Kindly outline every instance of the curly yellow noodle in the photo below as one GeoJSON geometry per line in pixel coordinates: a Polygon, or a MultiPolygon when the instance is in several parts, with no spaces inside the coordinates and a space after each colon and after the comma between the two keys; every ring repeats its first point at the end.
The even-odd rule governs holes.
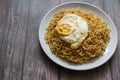
{"type": "Polygon", "coordinates": [[[78,63],[80,64],[85,63],[97,57],[102,55],[104,53],[106,46],[109,41],[110,37],[110,30],[107,26],[107,23],[102,21],[99,17],[90,12],[85,12],[87,11],[82,10],[79,8],[76,8],[72,9],[63,9],[55,13],[49,24],[49,25],[46,30],[48,31],[45,34],[45,38],[46,42],[49,46],[53,53],[59,57],[69,62],[74,63],[78,63]],[[67,43],[59,38],[59,37],[56,33],[54,29],[57,23],[64,15],[64,14],[68,14],[66,13],[72,13],[77,15],[83,17],[83,19],[87,21],[89,28],[88,37],[84,40],[79,48],[75,51],[71,51],[70,48],[70,44],[67,43]]]}

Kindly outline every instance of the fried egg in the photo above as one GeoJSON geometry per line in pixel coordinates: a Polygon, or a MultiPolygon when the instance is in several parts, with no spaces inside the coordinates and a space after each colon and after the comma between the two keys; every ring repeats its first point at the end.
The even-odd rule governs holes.
{"type": "Polygon", "coordinates": [[[81,17],[75,14],[67,14],[63,16],[58,22],[55,28],[56,32],[57,32],[61,39],[71,44],[71,49],[75,49],[79,47],[81,44],[84,39],[85,41],[85,39],[88,35],[88,25],[86,21],[81,17]]]}

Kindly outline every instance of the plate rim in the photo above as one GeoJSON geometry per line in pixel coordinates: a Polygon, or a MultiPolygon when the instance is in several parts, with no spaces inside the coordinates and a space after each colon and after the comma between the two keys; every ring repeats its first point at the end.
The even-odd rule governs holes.
{"type": "MultiPolygon", "coordinates": [[[[76,1],[72,1],[70,2],[66,2],[58,5],[49,10],[44,16],[41,20],[38,33],[39,37],[39,42],[41,46],[41,48],[42,48],[44,52],[50,60],[51,60],[58,65],[65,68],[72,70],[82,71],[87,70],[93,69],[98,67],[104,64],[109,60],[110,60],[110,59],[113,55],[114,54],[117,47],[118,41],[118,35],[116,27],[113,21],[110,16],[108,16],[108,14],[98,7],[92,4],[84,2],[76,1]],[[74,4],[72,3],[77,4],[81,4],[91,6],[97,9],[102,12],[105,16],[107,16],[108,19],[109,17],[109,19],[112,23],[114,26],[116,33],[116,40],[117,40],[113,50],[112,51],[111,56],[105,60],[105,61],[100,64],[90,68],[82,69],[77,69],[64,66],[56,62],[56,61],[49,57],[50,56],[46,54],[46,52],[44,48],[42,46],[44,45],[41,44],[42,42],[40,38],[40,28],[42,27],[40,27],[46,17],[50,12],[59,7],[67,4],[72,4],[70,3],[74,4]]],[[[55,54],[54,53],[54,55],[55,55],[55,54]]],[[[56,55],[56,57],[57,57],[57,56],[56,55]]]]}

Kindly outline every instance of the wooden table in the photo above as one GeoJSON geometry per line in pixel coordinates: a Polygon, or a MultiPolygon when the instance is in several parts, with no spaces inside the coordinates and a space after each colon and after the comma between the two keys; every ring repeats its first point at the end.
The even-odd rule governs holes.
{"type": "Polygon", "coordinates": [[[120,34],[120,0],[73,0],[75,1],[80,1],[85,2],[96,5],[98,7],[102,9],[111,17],[115,24],[117,29],[119,38],[118,43],[118,45],[114,55],[108,62],[101,66],[95,69],[87,71],[75,71],[69,70],[59,66],[50,60],[44,53],[39,43],[38,36],[38,30],[41,20],[46,13],[52,8],[62,3],[72,1],[72,0],[0,0],[0,80],[120,80],[120,34]]]}

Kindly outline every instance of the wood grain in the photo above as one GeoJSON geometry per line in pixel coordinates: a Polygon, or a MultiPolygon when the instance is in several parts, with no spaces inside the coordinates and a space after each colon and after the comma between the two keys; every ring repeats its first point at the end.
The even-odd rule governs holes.
{"type": "Polygon", "coordinates": [[[4,22],[7,22],[7,16],[6,18],[7,12],[8,9],[6,8],[7,6],[6,7],[7,2],[3,0],[0,0],[0,80],[2,80],[4,75],[4,50],[5,44],[5,40],[6,36],[5,38],[4,35],[8,36],[5,34],[6,23],[4,22]]]}
{"type": "Polygon", "coordinates": [[[41,20],[46,12],[51,8],[60,3],[59,2],[59,1],[54,2],[51,0],[50,1],[46,0],[35,0],[33,1],[31,0],[29,15],[28,23],[27,32],[27,39],[26,46],[24,66],[23,75],[23,80],[57,80],[58,76],[58,74],[57,76],[58,70],[57,65],[52,62],[48,59],[40,47],[38,39],[38,30],[40,23],[41,20]],[[35,6],[37,7],[34,7],[35,6]]]}
{"type": "Polygon", "coordinates": [[[44,15],[52,8],[59,4],[67,2],[73,1],[73,0],[0,0],[0,80],[120,80],[120,60],[119,62],[120,56],[120,28],[120,0],[74,0],[74,1],[78,1],[85,2],[92,4],[100,8],[104,11],[111,17],[115,24],[118,32],[118,45],[114,55],[108,62],[98,68],[86,71],[75,71],[69,70],[59,66],[53,62],[46,56],[39,43],[38,37],[38,33],[39,25],[44,15]]]}
{"type": "Polygon", "coordinates": [[[6,17],[7,15],[7,19],[6,24],[8,24],[4,27],[7,27],[4,34],[5,39],[3,51],[2,51],[4,55],[4,73],[3,80],[21,80],[22,72],[23,63],[24,57],[25,44],[26,40],[26,31],[27,21],[28,7],[30,7],[26,3],[21,0],[9,0],[6,5],[7,5],[8,11],[6,17]],[[24,8],[25,7],[27,8],[24,8]]]}
{"type": "Polygon", "coordinates": [[[118,45],[115,53],[110,62],[110,67],[111,67],[111,74],[112,74],[111,76],[112,76],[112,78],[113,80],[119,80],[120,79],[120,62],[119,59],[120,59],[120,35],[119,35],[120,34],[120,14],[118,12],[120,12],[120,0],[115,0],[115,1],[113,1],[111,0],[111,4],[113,4],[114,3],[115,5],[111,5],[111,7],[109,6],[110,8],[112,8],[112,11],[109,11],[110,14],[109,14],[112,18],[114,20],[114,22],[117,28],[117,32],[118,32],[118,45]],[[113,8],[112,7],[113,7],[113,8]]]}

